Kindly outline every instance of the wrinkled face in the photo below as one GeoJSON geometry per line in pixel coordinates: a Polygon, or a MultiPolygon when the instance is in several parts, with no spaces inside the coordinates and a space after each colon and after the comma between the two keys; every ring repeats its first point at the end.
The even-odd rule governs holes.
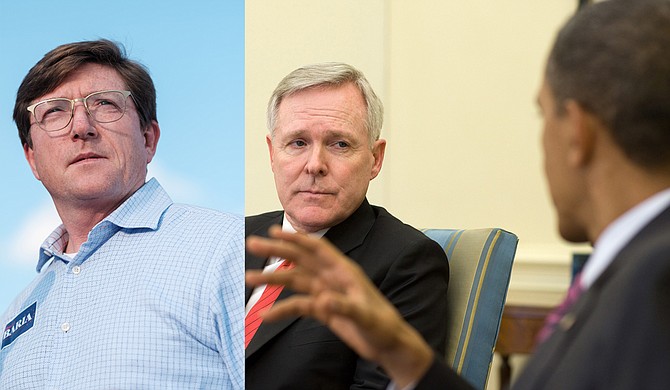
{"type": "MultiPolygon", "coordinates": [[[[41,181],[51,195],[57,207],[69,203],[77,205],[93,205],[103,211],[111,211],[143,184],[146,177],[146,167],[155,153],[160,131],[156,122],[146,129],[140,129],[139,119],[132,97],[127,97],[127,110],[120,120],[109,123],[96,123],[88,114],[82,102],[77,102],[71,123],[62,130],[47,133],[36,124],[32,114],[30,133],[33,143],[32,149],[24,145],[25,156],[36,178],[41,181]]],[[[37,99],[33,103],[50,98],[63,97],[71,99],[84,97],[94,92],[105,90],[127,90],[126,85],[115,70],[98,64],[85,64],[75,71],[55,90],[37,99]]]]}
{"type": "Polygon", "coordinates": [[[569,158],[570,138],[573,133],[569,127],[572,125],[566,114],[557,112],[556,101],[549,85],[545,80],[540,90],[538,97],[538,102],[544,118],[544,125],[542,135],[542,143],[544,154],[544,167],[549,189],[557,214],[560,234],[564,239],[574,242],[582,242],[587,241],[586,227],[581,219],[580,212],[584,194],[583,189],[584,184],[580,180],[575,167],[570,164],[569,158]]]}
{"type": "Polygon", "coordinates": [[[277,121],[273,136],[267,139],[277,192],[287,218],[296,230],[303,232],[312,232],[338,224],[351,215],[364,200],[370,180],[376,177],[382,165],[386,141],[378,140],[371,146],[365,124],[366,104],[360,92],[352,83],[336,87],[315,87],[295,93],[284,98],[279,107],[277,121]]]}

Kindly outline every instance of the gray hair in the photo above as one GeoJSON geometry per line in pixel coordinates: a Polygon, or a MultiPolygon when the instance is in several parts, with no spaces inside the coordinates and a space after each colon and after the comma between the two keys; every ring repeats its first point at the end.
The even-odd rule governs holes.
{"type": "Polygon", "coordinates": [[[277,120],[279,106],[284,98],[297,92],[316,87],[340,86],[349,83],[354,84],[360,91],[366,103],[366,109],[367,113],[365,122],[369,137],[370,145],[379,139],[383,121],[383,105],[362,72],[348,64],[335,62],[328,62],[303,66],[293,71],[281,80],[273,92],[267,107],[267,126],[271,137],[273,136],[277,120]]]}

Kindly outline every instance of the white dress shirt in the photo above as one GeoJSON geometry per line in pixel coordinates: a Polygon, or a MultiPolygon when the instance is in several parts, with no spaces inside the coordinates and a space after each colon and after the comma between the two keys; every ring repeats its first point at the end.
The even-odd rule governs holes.
{"type": "MultiPolygon", "coordinates": [[[[245,308],[245,317],[260,298],[267,285],[261,285],[254,288],[245,308]]],[[[285,260],[275,256],[269,258],[268,262],[263,269],[263,273],[273,273],[285,260]]],[[[297,232],[286,218],[284,216],[282,226],[282,231],[294,233],[297,232]]],[[[329,230],[326,228],[310,234],[308,235],[315,237],[322,237],[329,230]]]]}
{"type": "Polygon", "coordinates": [[[666,189],[652,196],[630,209],[606,227],[594,245],[594,249],[581,274],[581,284],[584,289],[588,289],[611,263],[618,254],[634,237],[643,228],[664,210],[670,206],[670,189],[666,189]]]}

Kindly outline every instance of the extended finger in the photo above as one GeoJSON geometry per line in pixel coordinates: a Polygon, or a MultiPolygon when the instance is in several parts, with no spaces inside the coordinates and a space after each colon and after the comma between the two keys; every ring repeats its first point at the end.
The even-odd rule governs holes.
{"type": "MultiPolygon", "coordinates": [[[[246,240],[246,246],[248,251],[253,254],[260,257],[268,257],[275,256],[286,259],[315,273],[333,263],[333,256],[337,256],[337,253],[316,253],[312,250],[306,247],[305,243],[311,247],[321,248],[323,246],[318,243],[319,239],[312,238],[294,233],[283,233],[282,238],[264,238],[256,236],[249,236],[246,240]]],[[[330,245],[324,242],[323,245],[330,245]]]]}
{"type": "Polygon", "coordinates": [[[282,240],[264,238],[256,236],[249,236],[246,240],[246,247],[249,252],[260,257],[268,257],[275,256],[295,262],[300,258],[305,257],[300,255],[304,250],[292,243],[282,240]]]}
{"type": "Polygon", "coordinates": [[[272,308],[262,314],[263,319],[271,322],[280,320],[291,317],[300,316],[309,316],[310,312],[311,299],[309,296],[301,295],[295,295],[277,302],[272,307],[272,308]]]}
{"type": "Polygon", "coordinates": [[[325,238],[317,238],[302,234],[283,231],[278,226],[274,226],[269,229],[269,236],[287,243],[291,243],[295,245],[294,249],[300,248],[298,254],[302,257],[299,263],[309,269],[315,271],[324,267],[347,267],[350,260],[325,238]]]}
{"type": "Polygon", "coordinates": [[[267,273],[263,273],[260,271],[245,271],[245,280],[248,285],[256,286],[266,284],[283,285],[287,288],[297,292],[304,293],[309,292],[312,285],[311,277],[298,270],[294,269],[277,272],[267,273]]]}
{"type": "Polygon", "coordinates": [[[269,236],[274,238],[293,243],[311,254],[315,254],[327,248],[332,249],[336,248],[324,237],[315,237],[300,233],[295,233],[284,231],[277,225],[270,227],[269,236]]]}

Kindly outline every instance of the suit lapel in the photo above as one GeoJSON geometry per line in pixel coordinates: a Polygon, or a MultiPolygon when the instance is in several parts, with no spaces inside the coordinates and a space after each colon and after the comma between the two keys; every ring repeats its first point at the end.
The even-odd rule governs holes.
{"type": "Polygon", "coordinates": [[[637,233],[630,241],[619,253],[612,262],[595,281],[592,287],[601,288],[621,269],[628,265],[631,258],[637,257],[637,254],[644,250],[654,243],[652,241],[659,238],[665,240],[666,238],[663,233],[670,230],[670,207],[668,207],[637,233]]]}
{"type": "Polygon", "coordinates": [[[550,338],[540,345],[534,353],[528,365],[522,372],[519,378],[513,387],[515,390],[524,389],[531,389],[542,388],[553,374],[555,369],[577,338],[577,335],[590,316],[598,302],[599,290],[591,288],[585,292],[559,322],[550,338]]]}
{"type": "MultiPolygon", "coordinates": [[[[263,322],[245,350],[245,358],[251,355],[282,330],[298,319],[296,316],[288,319],[272,323],[263,322]]],[[[267,238],[269,227],[273,225],[281,225],[283,220],[283,211],[269,218],[256,226],[247,226],[246,235],[255,235],[267,238]]],[[[264,268],[267,262],[268,258],[260,258],[245,251],[245,270],[259,270],[264,268]]],[[[253,290],[252,287],[246,286],[245,291],[245,302],[248,302],[253,290]]],[[[285,289],[279,295],[278,300],[290,296],[292,292],[285,289]]]]}
{"type": "Polygon", "coordinates": [[[627,266],[634,266],[631,262],[642,252],[647,248],[654,245],[653,241],[659,239],[665,239],[664,232],[670,231],[670,207],[668,207],[635,235],[631,240],[616,256],[611,263],[565,316],[566,320],[562,320],[553,335],[544,343],[538,349],[515,385],[514,389],[526,389],[541,388],[556,370],[569,347],[575,342],[578,333],[596,307],[602,291],[610,280],[619,272],[624,271],[627,266]]]}
{"type": "MultiPolygon", "coordinates": [[[[293,323],[299,319],[299,317],[292,317],[276,322],[262,322],[256,333],[245,350],[245,358],[247,358],[257,351],[265,344],[293,323]]],[[[293,292],[286,289],[283,289],[276,301],[282,300],[294,294],[293,292]]]]}
{"type": "MultiPolygon", "coordinates": [[[[250,226],[249,220],[247,219],[245,236],[254,235],[267,238],[268,236],[268,230],[271,225],[281,225],[283,218],[283,213],[276,213],[255,226],[250,226]]],[[[263,269],[267,261],[267,258],[260,258],[245,251],[245,270],[258,270],[263,269]]],[[[245,303],[248,301],[253,290],[252,287],[245,285],[245,303]]]]}
{"type": "Polygon", "coordinates": [[[375,222],[375,215],[374,211],[365,198],[363,202],[359,207],[351,216],[341,223],[328,230],[324,236],[328,240],[345,254],[362,245],[375,222]]]}
{"type": "MultiPolygon", "coordinates": [[[[332,243],[346,254],[355,248],[361,245],[375,222],[374,212],[366,199],[357,210],[347,219],[338,225],[331,228],[325,235],[332,243]]],[[[273,323],[263,322],[245,350],[245,359],[257,351],[265,344],[293,323],[300,317],[293,317],[273,323]]],[[[283,217],[283,212],[278,218],[270,220],[267,224],[263,224],[257,228],[252,227],[253,231],[247,231],[247,233],[267,237],[267,229],[273,224],[281,224],[283,217]]],[[[262,269],[265,265],[267,259],[258,258],[247,253],[245,261],[246,269],[262,269]]],[[[290,297],[294,292],[284,288],[278,297],[277,301],[290,297]]],[[[246,287],[245,302],[249,300],[253,288],[246,287]]]]}

